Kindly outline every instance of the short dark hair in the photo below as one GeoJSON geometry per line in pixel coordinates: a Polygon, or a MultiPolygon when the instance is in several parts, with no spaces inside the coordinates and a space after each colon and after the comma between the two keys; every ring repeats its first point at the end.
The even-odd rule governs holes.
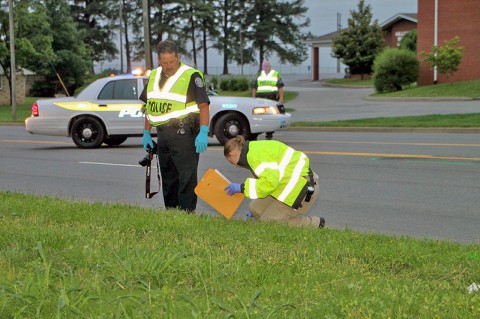
{"type": "Polygon", "coordinates": [[[157,46],[157,53],[159,56],[164,53],[175,53],[176,57],[179,53],[178,47],[177,45],[174,41],[170,40],[166,40],[159,42],[159,44],[157,46]]]}

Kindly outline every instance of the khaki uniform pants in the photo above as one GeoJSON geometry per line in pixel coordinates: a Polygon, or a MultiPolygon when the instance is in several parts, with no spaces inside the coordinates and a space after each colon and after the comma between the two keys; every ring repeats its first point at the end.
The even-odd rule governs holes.
{"type": "Polygon", "coordinates": [[[292,226],[303,227],[319,227],[320,222],[320,218],[316,216],[304,216],[316,202],[319,194],[318,175],[314,173],[315,191],[309,202],[302,201],[302,207],[296,210],[283,203],[271,196],[260,199],[256,199],[252,200],[249,206],[249,209],[255,219],[272,222],[282,223],[286,223],[292,226]]]}

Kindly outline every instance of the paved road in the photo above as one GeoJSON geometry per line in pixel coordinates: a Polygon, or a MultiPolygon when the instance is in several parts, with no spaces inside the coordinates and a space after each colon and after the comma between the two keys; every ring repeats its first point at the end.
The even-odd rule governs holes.
{"type": "Polygon", "coordinates": [[[480,100],[468,101],[420,101],[416,100],[402,101],[369,100],[368,96],[373,93],[373,89],[369,88],[340,88],[324,86],[322,82],[306,80],[300,76],[294,76],[290,75],[285,77],[285,89],[299,92],[298,97],[293,101],[285,104],[286,107],[296,109],[292,114],[292,122],[306,121],[308,122],[342,120],[381,117],[389,117],[434,114],[469,113],[480,113],[480,100]]]}

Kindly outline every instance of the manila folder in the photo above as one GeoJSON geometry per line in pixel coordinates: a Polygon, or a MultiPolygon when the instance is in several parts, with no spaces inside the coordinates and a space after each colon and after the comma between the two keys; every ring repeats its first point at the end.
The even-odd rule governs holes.
{"type": "Polygon", "coordinates": [[[243,193],[237,193],[232,196],[228,195],[224,189],[231,183],[226,178],[216,170],[209,168],[196,187],[195,192],[199,197],[228,219],[229,219],[233,216],[245,197],[243,193]]]}

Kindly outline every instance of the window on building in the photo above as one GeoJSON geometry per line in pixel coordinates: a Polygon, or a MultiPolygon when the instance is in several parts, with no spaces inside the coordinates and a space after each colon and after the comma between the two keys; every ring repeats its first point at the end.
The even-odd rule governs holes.
{"type": "Polygon", "coordinates": [[[402,31],[400,32],[395,32],[395,35],[397,39],[397,47],[401,46],[400,45],[400,43],[403,38],[408,32],[409,31],[402,31]]]}

